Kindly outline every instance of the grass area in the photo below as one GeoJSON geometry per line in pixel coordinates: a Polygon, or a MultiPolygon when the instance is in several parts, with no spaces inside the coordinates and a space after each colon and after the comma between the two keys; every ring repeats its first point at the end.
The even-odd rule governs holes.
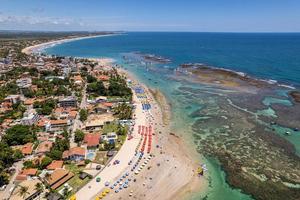
{"type": "MultiPolygon", "coordinates": [[[[85,167],[78,167],[76,164],[72,163],[70,164],[66,164],[65,167],[69,171],[74,173],[74,177],[70,179],[67,183],[73,188],[72,192],[68,195],[69,197],[90,181],[90,178],[88,177],[82,180],[79,178],[81,170],[82,172],[84,168],[85,167]]],[[[63,185],[56,190],[59,191],[62,189],[63,189],[63,185]]]]}
{"type": "Polygon", "coordinates": [[[119,134],[118,139],[116,143],[115,149],[118,150],[121,148],[124,143],[126,139],[126,135],[120,135],[119,134]]]}
{"type": "Polygon", "coordinates": [[[106,165],[108,160],[108,159],[107,155],[106,157],[107,151],[98,151],[96,154],[94,161],[95,162],[99,164],[106,165]]]}

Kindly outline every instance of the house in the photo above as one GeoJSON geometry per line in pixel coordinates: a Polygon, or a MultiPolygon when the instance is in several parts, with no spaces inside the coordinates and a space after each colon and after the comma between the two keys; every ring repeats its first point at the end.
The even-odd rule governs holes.
{"type": "Polygon", "coordinates": [[[39,154],[44,154],[48,152],[50,152],[51,149],[53,145],[53,142],[49,141],[43,141],[45,142],[41,142],[38,146],[36,150],[36,153],[39,154]]]}
{"type": "Polygon", "coordinates": [[[77,109],[74,107],[57,107],[54,111],[54,116],[58,119],[69,119],[71,122],[76,118],[77,114],[77,109]]]}
{"type": "Polygon", "coordinates": [[[50,120],[50,122],[49,127],[46,127],[46,130],[53,131],[59,131],[63,130],[63,129],[68,127],[70,125],[70,121],[66,119],[61,119],[57,120],[50,120]]]}
{"type": "Polygon", "coordinates": [[[41,192],[36,189],[36,186],[38,183],[41,184],[43,183],[38,179],[34,179],[32,180],[26,180],[21,182],[15,190],[13,190],[12,194],[9,199],[12,200],[32,200],[37,198],[41,192]],[[27,193],[21,196],[20,191],[22,187],[26,187],[27,189],[27,193]]]}
{"type": "Polygon", "coordinates": [[[22,79],[18,79],[17,78],[16,83],[18,87],[24,89],[22,88],[27,88],[31,87],[32,83],[32,79],[30,78],[20,78],[22,79]]]}
{"type": "Polygon", "coordinates": [[[19,95],[11,95],[7,96],[4,100],[5,102],[9,102],[13,104],[19,103],[21,100],[21,96],[19,95]]]}
{"type": "Polygon", "coordinates": [[[77,107],[77,100],[75,96],[70,96],[66,97],[60,97],[58,101],[59,105],[62,107],[77,107]]]}
{"type": "Polygon", "coordinates": [[[30,169],[25,169],[23,170],[16,176],[15,181],[19,182],[20,181],[28,180],[31,176],[32,177],[36,176],[37,172],[37,169],[33,168],[28,168],[30,169]]]}
{"type": "Polygon", "coordinates": [[[110,77],[105,75],[101,75],[97,76],[97,79],[101,81],[109,81],[110,79],[110,77]]]}
{"type": "Polygon", "coordinates": [[[63,156],[62,154],[63,159],[76,161],[80,161],[85,159],[85,155],[86,151],[85,148],[81,147],[73,147],[68,150],[63,152],[63,156]]]}
{"type": "Polygon", "coordinates": [[[93,113],[102,114],[106,113],[111,109],[108,109],[110,108],[102,104],[99,104],[92,108],[94,110],[92,111],[93,113]]]}
{"type": "Polygon", "coordinates": [[[100,139],[101,135],[100,134],[96,134],[88,133],[89,134],[85,134],[84,138],[84,142],[87,144],[87,148],[97,148],[100,142],[100,139]]]}
{"type": "Polygon", "coordinates": [[[61,169],[56,169],[50,176],[46,178],[46,180],[50,187],[54,190],[58,188],[73,177],[74,175],[73,173],[68,171],[69,170],[61,169]]]}
{"type": "Polygon", "coordinates": [[[85,124],[85,129],[88,130],[101,130],[105,124],[107,124],[115,120],[114,116],[110,113],[104,113],[106,114],[98,115],[90,115],[88,119],[85,124]]]}
{"type": "Polygon", "coordinates": [[[117,134],[114,132],[110,132],[112,133],[107,133],[107,135],[103,135],[101,136],[101,140],[106,141],[110,143],[115,143],[115,142],[118,138],[117,134]]]}
{"type": "Polygon", "coordinates": [[[21,151],[24,156],[29,155],[31,155],[33,150],[33,143],[28,143],[24,145],[23,146],[21,149],[21,151]]]}
{"type": "Polygon", "coordinates": [[[75,85],[77,85],[81,86],[83,84],[83,80],[81,76],[82,75],[75,75],[75,76],[71,78],[74,82],[75,85]]]}
{"type": "Polygon", "coordinates": [[[63,167],[63,161],[61,160],[53,160],[47,167],[48,170],[54,170],[59,169],[63,167]]]}
{"type": "Polygon", "coordinates": [[[32,125],[36,123],[40,120],[40,118],[37,112],[33,109],[30,109],[26,111],[23,116],[25,116],[21,119],[21,123],[24,125],[32,125]]]}

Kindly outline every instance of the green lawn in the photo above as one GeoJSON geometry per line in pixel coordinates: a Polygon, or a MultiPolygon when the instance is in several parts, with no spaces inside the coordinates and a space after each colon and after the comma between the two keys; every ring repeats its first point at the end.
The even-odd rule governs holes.
{"type": "MultiPolygon", "coordinates": [[[[80,189],[83,186],[89,182],[90,178],[88,178],[88,177],[83,180],[82,180],[79,178],[81,170],[82,172],[84,168],[83,167],[79,167],[75,164],[71,163],[72,164],[66,164],[65,167],[68,170],[74,173],[74,177],[72,178],[67,182],[73,189],[70,195],[70,196],[80,189]]],[[[63,185],[56,190],[59,191],[63,188],[63,187],[63,185]]]]}

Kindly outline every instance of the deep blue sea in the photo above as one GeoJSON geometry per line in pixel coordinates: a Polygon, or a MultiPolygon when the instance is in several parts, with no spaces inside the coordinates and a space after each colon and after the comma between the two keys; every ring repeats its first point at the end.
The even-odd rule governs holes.
{"type": "MultiPolygon", "coordinates": [[[[102,37],[79,40],[62,44],[46,49],[45,52],[49,54],[92,58],[107,57],[113,58],[119,63],[135,74],[140,81],[149,86],[160,89],[166,96],[172,105],[172,115],[173,128],[176,130],[182,130],[186,136],[192,138],[192,131],[188,131],[195,121],[189,114],[201,107],[201,100],[191,103],[188,109],[182,106],[185,100],[182,94],[176,95],[177,88],[186,84],[171,79],[166,76],[167,71],[159,72],[146,69],[143,64],[138,62],[128,63],[122,59],[123,55],[129,54],[133,52],[137,52],[162,56],[171,60],[171,63],[155,66],[158,68],[167,68],[170,72],[179,65],[185,63],[202,63],[213,66],[225,68],[245,73],[256,78],[276,80],[281,83],[298,87],[300,86],[300,33],[187,33],[166,33],[140,32],[138,33],[128,33],[106,37],[102,37]]],[[[206,200],[247,200],[252,198],[242,193],[240,190],[231,188],[225,181],[226,176],[216,161],[208,159],[207,162],[210,184],[209,194],[196,194],[191,198],[196,199],[201,199],[206,195],[206,200]]],[[[193,141],[189,144],[193,145],[193,141]]]]}
{"type": "Polygon", "coordinates": [[[134,52],[151,53],[172,59],[172,67],[186,62],[196,62],[208,64],[213,66],[226,68],[247,73],[256,77],[277,80],[286,83],[300,85],[300,33],[150,33],[128,33],[121,35],[88,39],[65,43],[47,50],[48,53],[68,56],[91,57],[118,57],[121,53],[134,52]]]}

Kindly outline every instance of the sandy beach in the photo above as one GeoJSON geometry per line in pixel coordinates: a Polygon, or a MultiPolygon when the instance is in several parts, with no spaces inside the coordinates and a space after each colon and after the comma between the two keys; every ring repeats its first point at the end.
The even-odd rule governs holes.
{"type": "Polygon", "coordinates": [[[27,47],[23,49],[22,50],[21,52],[26,54],[28,55],[33,53],[38,52],[48,47],[50,47],[67,42],[69,42],[79,40],[91,38],[102,37],[110,36],[116,34],[109,34],[105,35],[95,35],[91,36],[77,37],[68,38],[59,40],[55,40],[44,43],[39,44],[27,47]]]}
{"type": "MultiPolygon", "coordinates": [[[[149,101],[152,105],[151,114],[147,116],[147,119],[154,128],[154,146],[152,154],[155,156],[148,165],[148,168],[144,170],[136,177],[137,181],[135,183],[131,184],[129,188],[117,194],[110,195],[108,199],[128,199],[131,192],[133,194],[131,198],[136,199],[150,200],[157,199],[185,199],[192,193],[202,191],[206,191],[207,184],[208,182],[205,176],[203,177],[197,177],[196,170],[199,166],[199,155],[191,149],[187,148],[187,145],[182,138],[171,132],[170,127],[170,121],[171,117],[170,106],[162,93],[158,90],[152,91],[144,85],[142,85],[147,95],[149,101]]],[[[124,73],[127,77],[135,82],[137,80],[134,75],[122,69],[118,69],[120,73],[124,73]]]]}
{"type": "MultiPolygon", "coordinates": [[[[142,109],[142,101],[137,98],[135,93],[133,97],[137,108],[135,111],[135,125],[133,133],[134,138],[131,140],[127,140],[110,164],[106,167],[93,179],[76,193],[76,198],[79,200],[94,199],[106,188],[104,184],[107,180],[112,183],[129,170],[128,163],[132,158],[141,136],[137,133],[138,125],[152,126],[154,134],[151,154],[153,157],[146,166],[138,175],[134,174],[131,177],[137,181],[131,182],[128,188],[116,193],[113,189],[104,199],[130,199],[128,198],[148,200],[158,199],[162,200],[166,199],[185,199],[192,193],[201,191],[205,192],[208,184],[206,176],[199,177],[196,173],[197,168],[202,164],[199,159],[199,156],[194,149],[189,148],[182,138],[171,132],[170,127],[170,121],[171,117],[170,106],[162,93],[157,90],[151,90],[137,81],[134,75],[127,71],[119,68],[119,73],[123,74],[135,84],[143,88],[147,97],[147,101],[151,104],[151,109],[147,111],[142,109]],[[120,165],[114,165],[111,163],[115,160],[120,160],[120,165]],[[102,182],[96,182],[96,177],[101,177],[102,182]]],[[[28,54],[32,53],[46,47],[74,40],[83,39],[83,37],[54,41],[37,45],[23,49],[22,52],[28,54]]],[[[108,58],[91,59],[97,62],[101,65],[111,65],[115,60],[108,58]]]]}

